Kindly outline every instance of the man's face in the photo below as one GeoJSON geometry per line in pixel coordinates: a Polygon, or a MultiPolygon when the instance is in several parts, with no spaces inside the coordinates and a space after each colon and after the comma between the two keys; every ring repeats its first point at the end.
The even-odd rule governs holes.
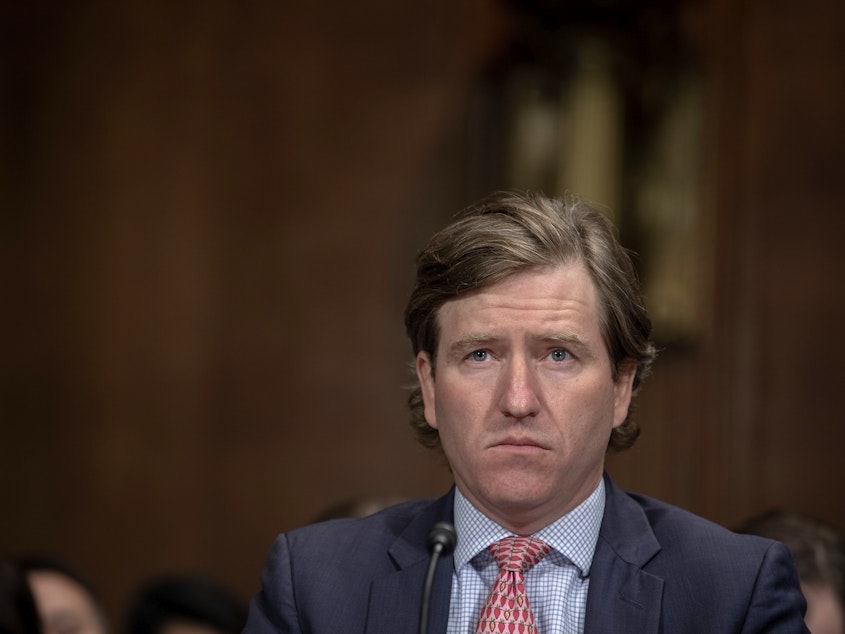
{"type": "Polygon", "coordinates": [[[44,634],[104,634],[105,630],[103,622],[88,592],[77,582],[61,573],[46,570],[28,572],[28,578],[44,627],[44,634]]]}
{"type": "Polygon", "coordinates": [[[614,382],[611,362],[601,335],[596,290],[583,264],[574,263],[552,268],[533,268],[513,275],[496,284],[445,303],[438,314],[440,330],[435,373],[427,353],[418,354],[416,366],[423,392],[426,419],[438,432],[459,490],[484,514],[515,533],[530,534],[551,523],[576,506],[592,492],[602,476],[605,452],[612,429],[624,421],[629,407],[635,364],[623,364],[614,382]]]}

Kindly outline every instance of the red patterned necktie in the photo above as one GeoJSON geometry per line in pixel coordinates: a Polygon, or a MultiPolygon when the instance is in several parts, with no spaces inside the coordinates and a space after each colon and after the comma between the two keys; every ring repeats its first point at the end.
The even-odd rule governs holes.
{"type": "Polygon", "coordinates": [[[476,634],[504,633],[527,634],[536,634],[536,625],[525,590],[525,579],[524,574],[540,561],[552,549],[541,540],[529,537],[507,537],[489,547],[499,568],[499,575],[490,592],[480,616],[476,629],[476,634]]]}

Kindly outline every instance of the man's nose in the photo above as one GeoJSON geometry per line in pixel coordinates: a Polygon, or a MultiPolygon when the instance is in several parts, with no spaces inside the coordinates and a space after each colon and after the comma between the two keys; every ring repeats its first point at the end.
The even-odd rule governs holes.
{"type": "Polygon", "coordinates": [[[539,410],[540,403],[536,370],[528,361],[520,358],[515,358],[508,361],[503,367],[500,379],[500,409],[506,416],[517,419],[535,416],[539,410]]]}

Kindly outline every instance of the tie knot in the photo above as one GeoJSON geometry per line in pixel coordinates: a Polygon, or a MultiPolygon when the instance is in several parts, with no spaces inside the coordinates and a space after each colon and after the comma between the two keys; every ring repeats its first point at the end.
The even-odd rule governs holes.
{"type": "Polygon", "coordinates": [[[544,541],[530,537],[507,537],[493,544],[489,548],[500,570],[520,571],[526,572],[534,566],[546,555],[552,550],[544,541]]]}

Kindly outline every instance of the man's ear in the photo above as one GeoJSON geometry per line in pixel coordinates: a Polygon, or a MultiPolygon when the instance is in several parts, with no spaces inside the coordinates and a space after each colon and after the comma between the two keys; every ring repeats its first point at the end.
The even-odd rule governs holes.
{"type": "Polygon", "coordinates": [[[613,427],[616,428],[624,422],[628,414],[633,392],[633,384],[637,368],[637,363],[632,359],[626,359],[621,362],[618,367],[614,388],[614,422],[613,427]]]}
{"type": "Polygon", "coordinates": [[[437,424],[435,410],[434,368],[429,353],[422,351],[417,354],[415,366],[417,377],[421,388],[424,407],[424,411],[425,419],[432,428],[437,429],[437,424]]]}

